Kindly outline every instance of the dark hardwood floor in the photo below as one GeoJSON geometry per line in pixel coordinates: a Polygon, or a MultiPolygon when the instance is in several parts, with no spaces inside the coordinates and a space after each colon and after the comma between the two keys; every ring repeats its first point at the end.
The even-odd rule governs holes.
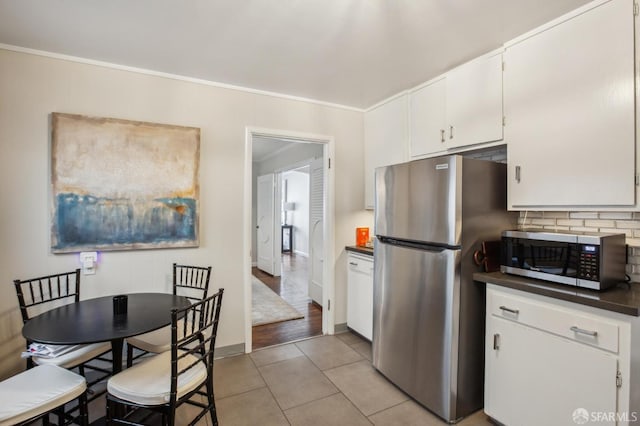
{"type": "Polygon", "coordinates": [[[293,254],[282,254],[282,277],[275,277],[260,270],[256,267],[252,268],[252,274],[264,283],[300,312],[304,314],[304,318],[257,326],[252,328],[252,341],[253,349],[258,349],[322,334],[322,307],[312,302],[308,296],[307,287],[307,258],[293,254]]]}

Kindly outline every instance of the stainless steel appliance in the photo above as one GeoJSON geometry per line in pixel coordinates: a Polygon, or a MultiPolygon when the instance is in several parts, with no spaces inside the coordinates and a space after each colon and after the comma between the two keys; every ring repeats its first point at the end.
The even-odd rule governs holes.
{"type": "Polygon", "coordinates": [[[514,274],[580,287],[598,290],[602,290],[625,281],[626,247],[624,234],[557,232],[529,230],[502,232],[501,267],[502,272],[514,274]]]}
{"type": "Polygon", "coordinates": [[[482,241],[499,239],[501,231],[515,227],[517,214],[506,210],[506,168],[504,164],[453,156],[448,156],[415,161],[377,169],[375,223],[373,364],[376,369],[417,401],[448,422],[454,422],[483,406],[484,331],[484,286],[473,283],[472,274],[480,269],[473,262],[473,252],[480,247],[482,241]]]}

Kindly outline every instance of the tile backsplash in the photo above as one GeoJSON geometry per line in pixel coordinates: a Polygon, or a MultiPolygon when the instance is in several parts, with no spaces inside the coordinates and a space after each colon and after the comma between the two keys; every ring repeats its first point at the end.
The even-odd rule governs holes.
{"type": "Polygon", "coordinates": [[[640,282],[640,212],[559,212],[521,211],[518,221],[519,228],[532,227],[546,229],[550,231],[558,230],[567,231],[597,232],[608,233],[622,233],[626,235],[626,242],[629,246],[628,261],[626,271],[633,282],[640,282]]]}
{"type": "MultiPolygon", "coordinates": [[[[626,272],[633,282],[640,282],[640,212],[563,212],[521,211],[518,222],[519,228],[532,227],[546,229],[551,231],[555,230],[612,233],[622,233],[626,235],[626,242],[629,247],[626,272]]],[[[507,149],[505,145],[490,148],[462,153],[466,157],[506,163],[507,157],[507,149]]]]}

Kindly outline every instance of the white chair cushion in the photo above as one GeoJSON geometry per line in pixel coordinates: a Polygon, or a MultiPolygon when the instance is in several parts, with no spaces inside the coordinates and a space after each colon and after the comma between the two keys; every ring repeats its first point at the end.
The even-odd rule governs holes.
{"type": "Polygon", "coordinates": [[[43,365],[32,368],[0,382],[0,425],[13,425],[47,412],[59,406],[76,398],[86,390],[86,382],[83,377],[63,368],[53,365],[43,365]]]}
{"type": "Polygon", "coordinates": [[[167,326],[151,332],[136,336],[127,338],[127,344],[128,344],[144,351],[154,353],[161,353],[170,349],[171,339],[171,326],[167,326]]]}
{"type": "MultiPolygon", "coordinates": [[[[171,373],[171,352],[167,351],[131,367],[112,377],[108,380],[107,389],[110,394],[124,400],[145,405],[160,405],[168,403],[170,399],[171,373]]],[[[207,370],[204,362],[200,362],[178,376],[177,393],[178,398],[199,387],[207,378],[207,370]]],[[[197,360],[195,356],[189,355],[179,361],[178,370],[197,360]]]]}
{"type": "Polygon", "coordinates": [[[81,345],[75,350],[65,353],[60,356],[54,358],[32,357],[32,360],[39,365],[56,365],[65,368],[72,368],[78,365],[86,362],[112,349],[110,342],[103,342],[98,343],[85,345],[81,345]]]}
{"type": "MultiPolygon", "coordinates": [[[[152,353],[161,353],[169,350],[171,346],[171,326],[167,326],[148,333],[143,334],[128,338],[127,339],[127,344],[144,351],[152,353]]],[[[181,320],[178,325],[178,339],[184,337],[184,330],[183,321],[181,320]]],[[[191,325],[187,325],[187,334],[191,333],[190,329],[191,325]]]]}

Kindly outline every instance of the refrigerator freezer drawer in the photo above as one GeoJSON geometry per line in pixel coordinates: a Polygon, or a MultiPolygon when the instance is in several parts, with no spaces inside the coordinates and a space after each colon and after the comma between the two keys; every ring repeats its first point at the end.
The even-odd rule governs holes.
{"type": "Polygon", "coordinates": [[[418,401],[443,418],[452,420],[456,418],[455,408],[457,361],[458,330],[457,323],[459,304],[459,274],[460,250],[441,249],[425,250],[376,242],[376,258],[375,262],[373,364],[386,377],[418,401]]]}

